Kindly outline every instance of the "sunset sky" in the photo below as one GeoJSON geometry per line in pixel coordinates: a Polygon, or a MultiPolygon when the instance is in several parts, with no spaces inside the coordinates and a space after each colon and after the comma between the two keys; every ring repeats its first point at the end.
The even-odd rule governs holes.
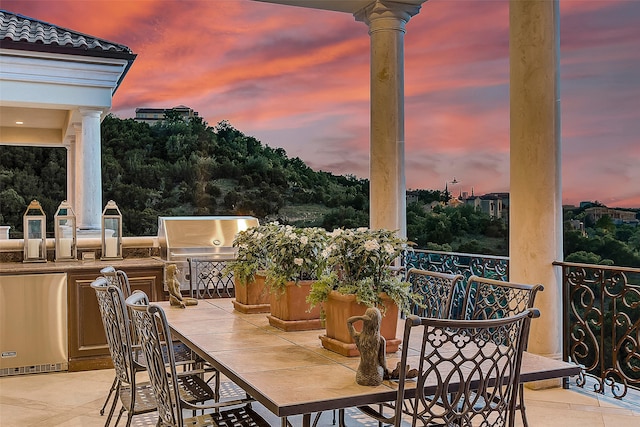
{"type": "MultiPolygon", "coordinates": [[[[0,8],[128,46],[138,57],[114,97],[112,113],[122,118],[134,117],[136,107],[168,108],[184,104],[197,111],[212,126],[223,120],[272,147],[284,147],[289,157],[299,157],[313,169],[368,178],[369,144],[369,38],[366,25],[347,14],[241,0],[44,0],[2,0],[0,8]]],[[[481,193],[509,191],[509,119],[508,0],[429,0],[408,24],[405,39],[405,115],[406,179],[408,188],[441,189],[455,177],[459,184],[449,184],[449,190],[481,193]]],[[[611,207],[640,207],[640,0],[561,0],[561,73],[563,201],[572,205],[584,200],[597,200],[611,207]]]]}

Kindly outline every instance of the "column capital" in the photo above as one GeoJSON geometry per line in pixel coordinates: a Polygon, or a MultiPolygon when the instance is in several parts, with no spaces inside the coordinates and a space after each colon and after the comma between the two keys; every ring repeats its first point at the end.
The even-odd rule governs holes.
{"type": "Polygon", "coordinates": [[[376,0],[354,14],[355,20],[363,22],[370,27],[369,32],[388,29],[393,29],[405,32],[405,24],[414,16],[419,13],[422,4],[428,0],[413,0],[409,2],[405,1],[391,0],[376,0]]]}
{"type": "Polygon", "coordinates": [[[83,117],[97,117],[99,118],[102,114],[103,111],[99,109],[81,108],[80,107],[79,111],[83,117]]]}

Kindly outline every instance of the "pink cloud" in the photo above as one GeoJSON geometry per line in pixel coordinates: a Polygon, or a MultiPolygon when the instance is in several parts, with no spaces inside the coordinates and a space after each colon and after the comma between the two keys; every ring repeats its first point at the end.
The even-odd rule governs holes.
{"type": "MultiPolygon", "coordinates": [[[[290,156],[299,157],[316,169],[367,177],[369,144],[369,39],[366,26],[349,15],[242,0],[191,1],[143,0],[132,2],[92,0],[81,1],[67,0],[27,1],[3,0],[2,8],[129,46],[139,56],[115,96],[113,110],[122,117],[131,117],[136,107],[170,107],[181,104],[194,108],[212,125],[226,118],[237,128],[271,146],[284,148],[290,156]]],[[[431,1],[408,23],[405,39],[405,134],[407,185],[413,188],[440,188],[455,176],[464,192],[474,187],[476,194],[509,190],[509,16],[507,1],[431,1]]],[[[565,201],[575,203],[585,199],[597,199],[611,205],[640,207],[640,140],[640,91],[638,43],[640,39],[640,2],[575,0],[561,2],[561,79],[563,187],[565,201]]]]}

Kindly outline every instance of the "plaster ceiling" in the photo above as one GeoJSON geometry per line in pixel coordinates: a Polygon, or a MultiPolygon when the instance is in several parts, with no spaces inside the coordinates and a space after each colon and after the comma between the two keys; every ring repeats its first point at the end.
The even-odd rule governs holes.
{"type": "Polygon", "coordinates": [[[14,127],[60,129],[65,126],[68,114],[68,110],[61,110],[34,108],[18,107],[8,107],[4,106],[0,108],[0,127],[14,127]],[[17,122],[23,122],[19,125],[17,122]]]}

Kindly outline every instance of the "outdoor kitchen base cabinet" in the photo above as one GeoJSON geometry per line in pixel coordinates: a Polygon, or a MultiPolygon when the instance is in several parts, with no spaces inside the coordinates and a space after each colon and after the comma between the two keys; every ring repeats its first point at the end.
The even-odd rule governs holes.
{"type": "MultiPolygon", "coordinates": [[[[112,364],[95,293],[89,284],[101,274],[99,270],[83,270],[68,273],[68,291],[69,371],[77,371],[112,368],[112,364]]],[[[138,289],[144,291],[152,301],[167,300],[163,287],[163,267],[148,267],[144,268],[124,268],[129,278],[132,290],[138,289]]]]}

